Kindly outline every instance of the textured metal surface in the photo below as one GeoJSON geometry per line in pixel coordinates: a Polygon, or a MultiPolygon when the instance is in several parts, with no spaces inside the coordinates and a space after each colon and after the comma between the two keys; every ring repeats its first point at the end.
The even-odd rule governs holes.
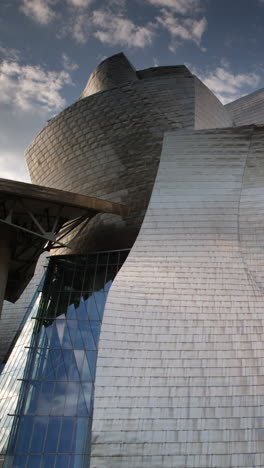
{"type": "Polygon", "coordinates": [[[47,262],[47,253],[45,252],[40,257],[36,267],[34,276],[21,296],[18,301],[14,304],[4,300],[4,304],[0,321],[0,364],[5,357],[7,353],[11,343],[18,329],[20,323],[24,317],[34,293],[36,289],[39,284],[44,272],[44,267],[47,262]]]}
{"type": "Polygon", "coordinates": [[[113,86],[111,79],[120,78],[115,86],[79,100],[52,120],[36,138],[25,154],[33,183],[64,189],[126,204],[131,208],[129,216],[122,220],[111,215],[99,215],[82,234],[76,246],[76,252],[128,247],[133,243],[141,225],[155,179],[160,156],[163,132],[184,127],[212,127],[227,126],[231,124],[231,119],[222,105],[205,86],[200,83],[184,66],[156,68],[137,72],[135,80],[127,75],[128,62],[121,53],[103,62],[96,70],[95,76],[100,75],[100,82],[113,86]]]}
{"type": "Polygon", "coordinates": [[[234,125],[260,124],[264,124],[264,88],[254,92],[235,101],[230,103],[225,106],[226,109],[230,114],[234,121],[234,125]]]}
{"type": "Polygon", "coordinates": [[[263,275],[263,253],[262,246],[264,194],[263,175],[263,156],[264,128],[243,127],[237,128],[199,131],[181,130],[166,135],[159,169],[150,203],[140,233],[128,258],[115,280],[108,297],[101,334],[97,369],[93,431],[91,468],[248,468],[264,466],[263,433],[264,404],[263,275]]]}
{"type": "MultiPolygon", "coordinates": [[[[2,259],[0,273],[0,281],[2,278],[2,297],[9,301],[14,302],[20,297],[34,273],[35,267],[39,257],[43,251],[49,251],[55,248],[65,248],[65,237],[71,235],[74,229],[79,228],[83,223],[87,224],[93,217],[100,213],[110,213],[123,216],[129,214],[129,209],[123,205],[66,191],[4,179],[0,179],[0,219],[2,250],[2,259]],[[10,250],[8,261],[4,262],[5,253],[10,250]],[[7,285],[4,279],[7,274],[7,285]]],[[[0,314],[2,302],[0,293],[0,314]]]]}
{"type": "Polygon", "coordinates": [[[100,63],[92,73],[89,78],[86,86],[80,97],[80,99],[87,97],[93,94],[119,86],[124,83],[132,81],[137,81],[138,79],[136,72],[134,68],[130,63],[127,58],[123,53],[113,55],[111,59],[107,59],[100,63]]]}

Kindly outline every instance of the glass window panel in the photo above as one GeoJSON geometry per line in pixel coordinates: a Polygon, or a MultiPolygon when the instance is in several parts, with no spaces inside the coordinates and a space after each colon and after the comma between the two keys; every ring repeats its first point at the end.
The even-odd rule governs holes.
{"type": "Polygon", "coordinates": [[[87,269],[82,286],[82,291],[85,291],[89,293],[89,294],[91,293],[93,289],[94,275],[94,270],[91,269],[87,269]]]}
{"type": "Polygon", "coordinates": [[[98,316],[95,320],[102,320],[104,307],[105,306],[106,298],[105,292],[102,289],[101,291],[95,292],[94,295],[95,300],[97,308],[98,316]]]}
{"type": "Polygon", "coordinates": [[[85,418],[79,417],[80,418],[76,418],[76,422],[74,430],[73,439],[73,443],[72,452],[78,454],[79,454],[83,453],[83,449],[87,435],[87,431],[88,432],[90,427],[90,423],[89,418],[85,418]]]}
{"type": "Polygon", "coordinates": [[[54,468],[55,464],[55,461],[56,455],[52,455],[44,454],[42,457],[42,461],[41,468],[54,468]]]}
{"type": "Polygon", "coordinates": [[[32,454],[28,456],[28,460],[27,463],[26,468],[40,468],[41,464],[41,455],[34,455],[32,454]]]}
{"type": "Polygon", "coordinates": [[[73,320],[69,320],[68,322],[68,326],[73,348],[78,349],[83,349],[84,347],[84,342],[83,342],[81,333],[79,327],[79,322],[81,321],[73,320]]]}
{"type": "Polygon", "coordinates": [[[57,319],[55,323],[57,328],[58,337],[59,337],[60,346],[62,346],[64,334],[65,326],[66,325],[65,320],[61,319],[57,319]]]}
{"type": "Polygon", "coordinates": [[[83,298],[84,297],[81,297],[79,306],[76,311],[77,318],[80,319],[86,320],[88,317],[87,311],[86,304],[83,298]]]}
{"type": "Polygon", "coordinates": [[[31,438],[31,433],[33,426],[33,421],[34,421],[33,417],[27,416],[23,416],[25,417],[19,418],[18,426],[17,439],[17,443],[15,449],[16,453],[27,453],[29,450],[29,445],[31,438]]]}
{"type": "Polygon", "coordinates": [[[65,417],[63,418],[62,419],[62,427],[61,429],[58,450],[59,453],[68,453],[72,452],[72,439],[74,430],[75,422],[75,418],[65,417]]]}
{"type": "Polygon", "coordinates": [[[126,259],[129,253],[129,251],[127,250],[123,251],[119,251],[119,269],[123,263],[126,259]]]}
{"type": "MultiPolygon", "coordinates": [[[[80,468],[89,465],[89,459],[81,455],[84,452],[88,454],[90,449],[91,418],[86,415],[92,415],[94,384],[96,365],[96,348],[98,343],[101,323],[107,293],[118,268],[119,252],[92,255],[88,257],[53,257],[48,268],[49,283],[44,286],[43,300],[38,313],[44,320],[35,322],[39,325],[35,329],[31,346],[38,345],[36,349],[31,348],[29,352],[31,363],[27,365],[28,372],[27,377],[32,383],[26,386],[22,385],[24,394],[28,398],[21,399],[17,412],[29,411],[36,415],[31,421],[31,426],[26,431],[26,440],[34,445],[35,465],[38,465],[40,452],[35,451],[42,447],[47,454],[43,459],[42,467],[54,468],[61,465],[66,468],[69,460],[62,455],[71,456],[68,468],[80,468]],[[46,421],[42,428],[38,426],[41,420],[46,421]],[[77,413],[86,417],[76,417],[77,413]],[[67,321],[62,318],[67,314],[67,321]],[[50,349],[39,349],[43,346],[50,349]],[[32,438],[30,432],[31,428],[33,431],[32,438]],[[45,426],[48,430],[45,436],[45,426]],[[32,377],[37,380],[33,383],[32,377]],[[55,320],[51,318],[60,316],[55,320]]],[[[26,441],[21,439],[21,446],[26,441]]],[[[19,429],[14,432],[16,437],[19,429]]]]}
{"type": "Polygon", "coordinates": [[[64,333],[62,343],[62,348],[71,349],[73,348],[73,346],[71,338],[69,333],[68,322],[66,319],[65,322],[64,333]]]}
{"type": "Polygon", "coordinates": [[[42,378],[49,380],[55,380],[56,378],[56,376],[54,370],[52,356],[51,357],[51,352],[49,349],[49,351],[47,354],[45,364],[42,375],[42,378]]]}
{"type": "Polygon", "coordinates": [[[27,455],[16,455],[14,458],[13,463],[11,460],[12,457],[5,458],[5,461],[8,467],[19,468],[24,468],[26,467],[27,459],[27,455]],[[10,459],[10,464],[9,462],[10,459]]]}
{"type": "Polygon", "coordinates": [[[33,453],[39,453],[43,452],[43,448],[44,440],[47,428],[48,418],[39,416],[35,418],[32,437],[31,442],[31,450],[29,450],[33,453]]]}
{"type": "Polygon", "coordinates": [[[68,380],[78,381],[80,378],[75,359],[74,352],[71,350],[64,350],[62,351],[64,360],[65,366],[67,373],[68,380]]]}
{"type": "Polygon", "coordinates": [[[100,319],[100,315],[99,313],[97,304],[95,300],[95,293],[88,299],[87,303],[88,309],[88,316],[90,320],[98,320],[100,319]]]}
{"type": "Polygon", "coordinates": [[[58,438],[59,438],[61,422],[61,418],[57,417],[50,417],[49,420],[48,428],[45,443],[45,447],[44,449],[45,453],[56,453],[57,451],[58,438]]]}
{"type": "Polygon", "coordinates": [[[111,252],[110,251],[108,260],[109,264],[116,264],[118,263],[119,253],[118,251],[114,251],[116,252],[111,252]]]}
{"type": "Polygon", "coordinates": [[[110,288],[112,284],[112,280],[110,280],[106,282],[104,286],[104,290],[107,294],[108,293],[110,288]]]}
{"type": "Polygon", "coordinates": [[[71,292],[67,292],[61,291],[56,293],[57,297],[56,309],[56,313],[55,317],[63,317],[68,314],[68,307],[70,303],[71,292]]]}
{"type": "Polygon", "coordinates": [[[48,346],[48,337],[46,331],[46,327],[44,326],[42,321],[39,321],[39,328],[40,326],[38,333],[37,332],[36,337],[38,340],[38,346],[42,347],[44,348],[48,346]]]}
{"type": "Polygon", "coordinates": [[[52,397],[54,388],[54,382],[50,381],[42,381],[44,382],[40,382],[41,386],[36,413],[41,415],[45,415],[49,414],[52,397]]]}
{"type": "Polygon", "coordinates": [[[79,381],[82,374],[82,370],[84,361],[84,357],[85,355],[84,350],[74,350],[73,355],[73,361],[74,361],[76,366],[78,369],[79,381]]]}
{"type": "Polygon", "coordinates": [[[50,326],[47,327],[47,334],[49,337],[49,347],[54,348],[60,348],[60,342],[57,330],[56,323],[57,322],[53,322],[50,326]]]}
{"type": "Polygon", "coordinates": [[[83,468],[81,467],[85,466],[89,467],[89,460],[88,463],[85,465],[83,465],[82,460],[83,460],[83,456],[81,455],[72,455],[71,454],[70,459],[69,467],[74,468],[83,468]]]}
{"type": "Polygon", "coordinates": [[[63,415],[65,402],[65,394],[66,386],[65,382],[56,382],[55,385],[55,389],[53,395],[51,406],[51,414],[54,415],[63,415]]]}
{"type": "Polygon", "coordinates": [[[85,398],[84,398],[82,386],[80,386],[79,396],[77,408],[77,415],[80,416],[87,416],[89,415],[88,410],[86,404],[85,398]]]}
{"type": "Polygon", "coordinates": [[[50,362],[54,372],[55,376],[55,379],[57,376],[57,366],[59,365],[61,356],[61,350],[59,349],[49,349],[48,352],[49,362],[50,362]]]}
{"type": "Polygon", "coordinates": [[[77,413],[77,406],[79,393],[80,383],[74,382],[69,382],[65,385],[66,391],[66,398],[64,411],[64,415],[67,416],[75,416],[77,413]]]}
{"type": "Polygon", "coordinates": [[[25,408],[25,414],[35,414],[35,413],[37,409],[38,401],[41,389],[41,382],[37,381],[33,381],[28,384],[28,387],[26,395],[25,408]]]}
{"type": "Polygon", "coordinates": [[[67,318],[70,319],[75,319],[77,318],[76,314],[76,310],[74,304],[72,304],[68,306],[67,311],[67,318]]]}
{"type": "Polygon", "coordinates": [[[42,376],[44,369],[46,365],[46,360],[48,352],[47,349],[41,349],[38,347],[35,352],[36,353],[33,367],[32,372],[32,379],[38,379],[39,374],[41,376],[42,376]]]}
{"type": "Polygon", "coordinates": [[[58,468],[68,468],[69,464],[69,455],[65,454],[59,454],[61,455],[57,455],[56,459],[56,463],[55,467],[58,468]]]}
{"type": "Polygon", "coordinates": [[[90,370],[93,381],[95,381],[96,367],[97,353],[96,351],[92,351],[88,350],[90,351],[86,351],[86,354],[89,365],[90,370]]]}
{"type": "Polygon", "coordinates": [[[96,347],[98,346],[99,338],[100,334],[101,322],[98,320],[94,320],[90,322],[90,324],[94,340],[96,347]]]}
{"type": "Polygon", "coordinates": [[[79,327],[80,327],[84,345],[83,348],[94,350],[96,350],[96,346],[92,332],[91,327],[90,321],[79,321],[79,327]]]}
{"type": "Polygon", "coordinates": [[[86,401],[86,405],[88,409],[88,411],[90,415],[92,414],[93,404],[94,385],[92,383],[86,382],[82,382],[81,384],[83,391],[84,397],[86,401]]]}
{"type": "Polygon", "coordinates": [[[105,283],[107,283],[109,281],[114,279],[116,275],[117,271],[117,265],[108,265],[107,271],[105,279],[105,283]]]}
{"type": "Polygon", "coordinates": [[[56,376],[57,380],[67,380],[67,373],[65,364],[62,351],[60,350],[58,354],[58,358],[56,361],[56,367],[55,372],[56,370],[56,376]]]}
{"type": "Polygon", "coordinates": [[[106,265],[108,262],[109,256],[108,252],[101,252],[99,253],[98,254],[98,264],[99,266],[104,265],[106,265]]]}
{"type": "Polygon", "coordinates": [[[76,310],[79,306],[81,291],[78,287],[78,291],[75,290],[75,291],[71,293],[70,299],[70,303],[72,307],[71,308],[70,313],[74,316],[70,317],[67,316],[67,318],[76,318],[76,310]]]}
{"type": "Polygon", "coordinates": [[[92,372],[90,369],[89,362],[88,363],[87,353],[91,351],[87,351],[84,355],[83,368],[82,366],[81,375],[81,380],[84,381],[93,382],[94,380],[92,372]]]}

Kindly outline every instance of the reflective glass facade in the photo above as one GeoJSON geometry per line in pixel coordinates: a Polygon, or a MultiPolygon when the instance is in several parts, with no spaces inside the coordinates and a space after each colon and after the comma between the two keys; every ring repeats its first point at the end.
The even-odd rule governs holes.
{"type": "Polygon", "coordinates": [[[89,467],[94,385],[96,369],[97,348],[105,303],[108,291],[115,276],[128,254],[128,251],[99,252],[86,256],[66,256],[52,257],[48,269],[38,312],[35,321],[26,370],[23,381],[4,467],[23,468],[74,468],[89,467]]]}
{"type": "Polygon", "coordinates": [[[11,353],[6,364],[3,367],[0,376],[0,454],[5,454],[6,448],[13,420],[13,415],[15,411],[22,382],[21,380],[23,376],[26,364],[33,328],[33,322],[30,318],[35,315],[38,309],[41,293],[41,283],[35,293],[27,310],[24,318],[20,326],[17,334],[19,336],[11,353]]]}

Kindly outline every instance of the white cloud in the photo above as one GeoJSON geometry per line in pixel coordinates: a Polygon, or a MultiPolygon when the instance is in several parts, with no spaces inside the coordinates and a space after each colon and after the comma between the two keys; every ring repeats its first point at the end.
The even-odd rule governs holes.
{"type": "Polygon", "coordinates": [[[92,19],[93,24],[96,29],[93,33],[94,36],[102,42],[112,45],[120,44],[121,45],[126,45],[130,47],[137,47],[142,48],[151,44],[154,37],[154,27],[152,23],[148,23],[144,26],[137,25],[127,18],[102,10],[97,10],[93,12],[92,19]]]}
{"type": "MultiPolygon", "coordinates": [[[[0,139],[0,177],[11,178],[9,179],[29,181],[29,178],[23,154],[25,149],[45,124],[47,120],[60,110],[66,104],[62,94],[63,87],[72,83],[69,72],[65,70],[57,71],[48,71],[39,66],[23,65],[17,60],[12,61],[5,59],[0,64],[0,86],[1,90],[0,99],[1,116],[0,139]]],[[[69,59],[66,55],[66,61],[69,59]]]]}
{"type": "Polygon", "coordinates": [[[42,115],[37,113],[29,112],[24,112],[20,109],[2,105],[1,113],[0,142],[0,178],[7,178],[17,180],[30,181],[23,154],[25,149],[45,124],[47,119],[44,113],[42,115]]]}
{"type": "MultiPolygon", "coordinates": [[[[69,31],[76,42],[82,44],[86,43],[91,34],[91,25],[90,16],[86,15],[82,14],[84,15],[77,15],[69,29],[69,31]]],[[[68,31],[66,29],[66,35],[68,31]]]]}
{"type": "MultiPolygon", "coordinates": [[[[195,42],[199,47],[201,42],[202,37],[207,27],[207,21],[205,17],[200,19],[186,18],[181,18],[173,16],[170,11],[163,9],[161,11],[161,15],[157,17],[157,22],[169,32],[173,39],[176,39],[176,44],[178,45],[181,41],[190,41],[195,42]],[[177,43],[178,39],[178,44],[177,43]]],[[[171,50],[174,51],[175,50],[174,43],[171,46],[171,50]]]]}
{"type": "Polygon", "coordinates": [[[95,1],[93,0],[67,0],[68,4],[75,7],[80,8],[86,8],[95,1]]]}
{"type": "Polygon", "coordinates": [[[30,178],[28,172],[25,161],[23,158],[22,153],[20,156],[18,152],[7,151],[0,149],[0,178],[5,178],[13,180],[17,180],[21,181],[30,182],[30,178]]]}
{"type": "Polygon", "coordinates": [[[62,56],[62,62],[64,69],[70,71],[74,71],[78,69],[79,68],[78,64],[72,61],[69,56],[65,53],[63,53],[62,56]]]}
{"type": "Polygon", "coordinates": [[[54,19],[56,15],[52,7],[56,0],[22,0],[21,10],[24,14],[32,19],[38,23],[45,25],[49,23],[54,19]]]}
{"type": "Polygon", "coordinates": [[[93,9],[94,0],[19,0],[22,4],[21,9],[24,13],[40,24],[47,25],[56,17],[59,21],[57,31],[57,37],[62,38],[70,35],[77,43],[84,44],[93,36],[101,42],[112,46],[116,45],[141,48],[151,45],[154,39],[164,27],[171,34],[172,42],[169,47],[173,52],[184,41],[193,41],[204,51],[200,44],[202,36],[208,24],[205,18],[198,19],[193,16],[200,10],[201,0],[144,0],[158,8],[158,17],[142,25],[135,22],[126,15],[126,0],[105,0],[101,2],[105,7],[93,9]],[[55,9],[56,4],[64,7],[58,15],[55,9]]]}
{"type": "Polygon", "coordinates": [[[19,51],[16,49],[12,48],[4,47],[0,45],[0,59],[4,59],[5,58],[11,60],[19,60],[20,56],[20,51],[19,51]]]}
{"type": "Polygon", "coordinates": [[[224,61],[222,61],[220,66],[213,70],[207,73],[202,73],[192,68],[192,72],[196,74],[203,82],[220,100],[224,104],[237,99],[243,95],[249,93],[258,87],[260,80],[260,76],[255,73],[245,73],[235,74],[230,71],[228,64],[224,61]]]}
{"type": "Polygon", "coordinates": [[[89,39],[90,37],[94,37],[104,44],[125,46],[142,48],[151,44],[155,35],[155,25],[151,23],[141,26],[136,24],[132,21],[121,14],[108,9],[109,10],[95,10],[88,13],[78,13],[74,15],[69,23],[65,25],[58,34],[58,37],[61,38],[67,35],[71,35],[77,43],[85,44],[89,39]]]}
{"type": "Polygon", "coordinates": [[[65,70],[57,72],[53,71],[46,71],[39,66],[22,65],[18,62],[5,60],[0,65],[0,84],[1,90],[0,99],[0,103],[15,106],[25,111],[53,111],[58,110],[66,103],[60,92],[64,85],[72,84],[69,73],[65,70]]]}
{"type": "Polygon", "coordinates": [[[149,3],[155,6],[168,8],[179,14],[185,15],[189,13],[193,14],[194,12],[198,10],[200,6],[201,0],[147,0],[149,3]]]}

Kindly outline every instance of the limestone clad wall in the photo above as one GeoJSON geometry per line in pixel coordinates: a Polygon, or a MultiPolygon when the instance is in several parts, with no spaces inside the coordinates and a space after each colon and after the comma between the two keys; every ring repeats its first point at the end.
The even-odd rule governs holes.
{"type": "Polygon", "coordinates": [[[264,128],[242,127],[224,129],[195,131],[187,129],[166,134],[158,173],[149,206],[141,230],[129,256],[116,278],[108,296],[101,333],[97,369],[93,425],[91,468],[264,468],[263,440],[264,394],[264,331],[262,258],[256,262],[256,255],[261,245],[256,228],[262,231],[264,198],[262,177],[263,163],[260,148],[263,148],[264,128]],[[253,172],[261,174],[255,178],[253,172]]]}

